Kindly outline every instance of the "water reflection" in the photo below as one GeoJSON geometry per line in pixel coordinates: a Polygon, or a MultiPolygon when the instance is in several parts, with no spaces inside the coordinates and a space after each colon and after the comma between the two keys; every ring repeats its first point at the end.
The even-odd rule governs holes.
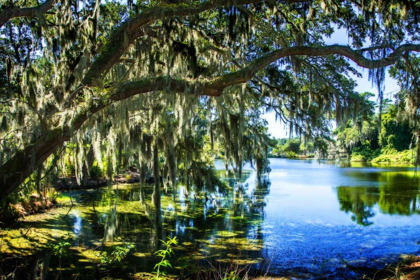
{"type": "Polygon", "coordinates": [[[351,218],[359,224],[365,226],[373,225],[371,218],[375,216],[375,206],[377,205],[381,214],[396,215],[402,215],[409,216],[415,214],[420,214],[420,205],[419,201],[420,195],[420,188],[419,181],[414,171],[398,172],[352,172],[345,173],[348,175],[367,182],[374,182],[375,186],[340,186],[336,188],[337,193],[337,197],[339,201],[341,210],[347,213],[351,213],[351,218]]]}
{"type": "MultiPolygon", "coordinates": [[[[164,232],[164,236],[172,236],[176,235],[180,243],[177,253],[177,258],[183,255],[194,255],[196,259],[201,259],[205,263],[212,260],[229,263],[234,259],[242,263],[256,263],[260,259],[263,243],[261,231],[264,215],[264,208],[266,204],[266,197],[270,191],[270,182],[266,180],[256,184],[254,172],[244,171],[241,179],[231,175],[221,178],[227,184],[223,186],[214,186],[196,189],[192,187],[187,197],[184,186],[178,186],[179,194],[175,205],[171,196],[162,193],[162,208],[164,232]]],[[[114,188],[106,188],[90,192],[86,191],[74,195],[78,205],[77,210],[79,214],[72,213],[71,217],[74,221],[72,230],[76,235],[75,242],[81,246],[96,244],[109,244],[122,241],[136,243],[138,252],[126,261],[133,263],[139,263],[138,258],[139,254],[143,257],[156,251],[156,228],[154,224],[153,211],[150,202],[153,189],[148,185],[131,185],[114,188]]],[[[153,260],[139,262],[147,265],[141,269],[151,269],[153,260]]]]}
{"type": "Polygon", "coordinates": [[[340,204],[340,210],[344,211],[347,213],[352,213],[351,219],[361,225],[368,226],[374,223],[368,220],[375,215],[373,208],[378,201],[378,189],[374,187],[337,187],[337,194],[340,204]]]}
{"type": "MultiPolygon", "coordinates": [[[[284,159],[272,160],[272,184],[267,181],[255,185],[256,175],[251,171],[245,171],[240,179],[232,175],[223,178],[225,184],[210,186],[190,187],[187,195],[186,186],[178,185],[179,195],[175,203],[171,195],[162,194],[162,205],[164,236],[177,236],[180,246],[176,248],[176,256],[170,261],[177,266],[177,259],[187,255],[191,264],[203,263],[208,265],[208,261],[251,263],[264,272],[269,261],[270,272],[281,274],[301,272],[328,275],[333,279],[351,279],[347,277],[337,278],[335,273],[344,266],[341,259],[354,263],[365,261],[367,266],[379,260],[385,261],[385,256],[417,251],[419,218],[412,216],[419,213],[420,187],[412,169],[406,168],[361,166],[330,164],[318,161],[292,161],[284,159]]],[[[95,279],[92,268],[101,261],[97,255],[115,245],[134,242],[136,249],[123,261],[127,273],[152,270],[157,260],[152,256],[158,245],[152,200],[152,186],[144,184],[72,192],[76,205],[63,220],[63,216],[69,211],[66,207],[54,209],[48,214],[28,217],[21,225],[34,230],[29,232],[30,239],[24,239],[18,229],[9,231],[2,240],[3,252],[21,254],[33,252],[33,248],[46,243],[40,239],[46,237],[53,241],[68,233],[75,234],[73,263],[82,263],[89,267],[80,274],[95,279]]],[[[67,266],[62,277],[71,275],[73,268],[67,266]]],[[[220,176],[226,176],[223,170],[220,176]]]]}

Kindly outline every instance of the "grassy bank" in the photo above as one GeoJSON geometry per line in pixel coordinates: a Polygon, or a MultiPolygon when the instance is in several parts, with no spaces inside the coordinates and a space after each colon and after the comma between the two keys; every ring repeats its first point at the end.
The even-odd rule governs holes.
{"type": "Polygon", "coordinates": [[[392,164],[414,164],[416,155],[414,150],[405,150],[400,152],[393,150],[380,151],[382,152],[378,156],[371,158],[365,155],[354,153],[352,154],[351,159],[352,162],[371,162],[375,164],[385,164],[383,163],[392,164]]]}

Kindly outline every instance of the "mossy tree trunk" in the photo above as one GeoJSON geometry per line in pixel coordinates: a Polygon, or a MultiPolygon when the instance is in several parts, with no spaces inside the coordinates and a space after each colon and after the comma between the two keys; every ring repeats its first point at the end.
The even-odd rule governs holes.
{"type": "Polygon", "coordinates": [[[158,239],[162,239],[163,235],[162,219],[161,212],[161,193],[160,184],[159,163],[158,146],[158,142],[156,138],[155,141],[153,149],[153,172],[155,180],[154,185],[154,189],[153,198],[155,209],[155,220],[156,234],[158,239]]]}

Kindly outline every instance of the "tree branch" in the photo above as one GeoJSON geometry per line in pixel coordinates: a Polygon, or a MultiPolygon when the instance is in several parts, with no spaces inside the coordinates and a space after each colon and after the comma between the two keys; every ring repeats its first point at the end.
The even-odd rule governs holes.
{"type": "Polygon", "coordinates": [[[395,51],[385,58],[377,60],[371,60],[363,56],[358,50],[354,50],[347,46],[336,45],[319,47],[296,47],[286,48],[274,51],[254,60],[247,66],[236,72],[226,74],[209,81],[205,81],[201,79],[190,80],[184,79],[176,79],[166,76],[150,77],[134,81],[122,83],[118,85],[110,91],[109,97],[106,102],[98,102],[93,104],[87,111],[76,118],[73,125],[74,130],[78,130],[87,118],[88,114],[93,114],[101,110],[112,103],[126,99],[139,94],[165,90],[174,93],[187,93],[197,95],[216,96],[220,96],[226,87],[246,82],[253,78],[255,74],[277,60],[292,55],[322,56],[331,55],[342,55],[352,60],[361,67],[371,69],[384,67],[394,64],[404,53],[409,51],[420,52],[420,45],[406,44],[395,49],[395,51]]]}
{"type": "Polygon", "coordinates": [[[41,14],[45,13],[52,8],[56,0],[46,0],[44,3],[36,7],[24,8],[19,9],[17,8],[8,8],[1,11],[0,12],[0,27],[2,27],[5,23],[11,19],[18,17],[35,17],[41,14]]]}
{"type": "Polygon", "coordinates": [[[2,199],[12,192],[30,176],[34,170],[48,158],[57,148],[62,146],[65,140],[62,136],[62,129],[54,129],[45,134],[45,136],[38,140],[38,141],[27,146],[22,150],[19,151],[0,168],[0,199],[2,199]]]}
{"type": "MultiPolygon", "coordinates": [[[[262,2],[262,0],[212,0],[200,3],[200,2],[174,4],[162,6],[154,7],[130,19],[123,23],[116,29],[112,33],[103,48],[99,56],[92,65],[86,74],[82,82],[83,86],[100,86],[103,78],[109,71],[119,60],[128,47],[136,39],[143,35],[142,27],[151,22],[158,19],[165,19],[180,16],[182,17],[196,15],[208,10],[218,7],[222,7],[242,5],[262,2]]],[[[291,4],[296,3],[308,2],[310,0],[283,0],[277,2],[283,2],[291,4]]]]}
{"type": "Polygon", "coordinates": [[[167,76],[163,76],[143,79],[138,81],[123,83],[116,86],[105,101],[101,100],[93,102],[89,109],[85,110],[74,118],[72,125],[62,129],[58,128],[52,130],[46,133],[41,139],[19,151],[8,161],[0,168],[0,199],[4,198],[20,185],[33,171],[36,167],[44,161],[59,147],[63,145],[64,141],[69,140],[71,135],[81,127],[91,115],[96,113],[112,103],[123,100],[138,94],[164,90],[175,93],[180,92],[189,93],[199,95],[216,96],[220,96],[225,88],[229,86],[246,82],[252,78],[256,73],[275,61],[281,58],[293,55],[324,56],[329,55],[342,55],[352,60],[361,67],[372,69],[388,66],[396,62],[399,57],[405,52],[420,52],[420,45],[407,44],[399,47],[387,57],[379,60],[371,60],[363,56],[359,51],[350,49],[350,47],[337,45],[318,47],[295,47],[282,49],[274,51],[256,59],[241,70],[218,77],[210,81],[173,79],[167,76]]]}
{"type": "Polygon", "coordinates": [[[406,44],[400,46],[393,52],[383,59],[375,60],[371,60],[363,56],[359,51],[351,49],[349,46],[334,45],[330,46],[316,47],[301,46],[281,49],[274,51],[256,59],[247,66],[236,72],[227,74],[220,77],[216,78],[210,82],[206,83],[203,89],[203,95],[218,96],[222,94],[224,88],[231,85],[236,84],[243,83],[251,79],[256,73],[275,61],[282,58],[293,55],[317,56],[336,55],[341,55],[350,59],[360,66],[365,68],[372,69],[385,67],[394,64],[397,60],[405,52],[420,52],[420,45],[410,44],[406,44]]]}
{"type": "Polygon", "coordinates": [[[142,79],[137,81],[122,83],[115,88],[110,96],[109,100],[113,102],[122,100],[138,94],[164,90],[175,93],[183,92],[197,95],[216,96],[220,96],[226,87],[237,84],[244,83],[253,78],[256,73],[277,60],[292,55],[320,56],[333,55],[342,55],[352,60],[361,67],[372,69],[385,67],[393,64],[406,52],[420,52],[420,45],[406,44],[394,49],[396,50],[385,58],[377,60],[371,60],[363,56],[358,50],[354,50],[347,46],[336,45],[319,47],[296,47],[286,48],[274,51],[256,59],[245,67],[238,71],[220,76],[210,81],[205,81],[198,79],[194,80],[176,79],[166,76],[142,79]]]}

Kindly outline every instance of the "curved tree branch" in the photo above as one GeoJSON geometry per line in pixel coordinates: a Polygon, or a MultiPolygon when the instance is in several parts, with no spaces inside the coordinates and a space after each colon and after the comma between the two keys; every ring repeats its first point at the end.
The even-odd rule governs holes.
{"type": "Polygon", "coordinates": [[[46,0],[44,3],[36,7],[24,8],[19,9],[17,8],[7,8],[3,10],[0,11],[0,27],[2,27],[5,23],[11,19],[18,17],[35,17],[46,12],[51,9],[54,5],[56,1],[57,0],[46,0]]]}
{"type": "MultiPolygon", "coordinates": [[[[261,0],[208,0],[210,1],[200,2],[184,3],[153,7],[130,19],[123,23],[116,29],[112,32],[107,42],[102,49],[99,56],[92,65],[86,74],[82,82],[83,86],[100,86],[103,78],[109,71],[120,59],[120,58],[134,40],[143,35],[142,27],[151,22],[158,19],[163,19],[181,16],[189,16],[196,15],[208,10],[218,7],[224,7],[258,3],[263,1],[261,0]]],[[[291,4],[306,2],[310,0],[281,0],[277,2],[283,2],[291,4]]]]}
{"type": "Polygon", "coordinates": [[[220,96],[225,88],[229,86],[246,82],[252,78],[256,73],[277,60],[292,55],[322,56],[331,55],[342,55],[352,60],[360,66],[366,68],[373,69],[388,66],[394,63],[406,52],[420,52],[420,45],[406,44],[397,48],[388,57],[377,60],[371,60],[363,56],[359,51],[351,49],[350,47],[337,45],[317,47],[296,47],[286,48],[274,51],[254,60],[241,70],[218,77],[210,81],[173,79],[167,76],[163,76],[119,84],[112,90],[105,102],[101,100],[93,102],[90,107],[74,118],[72,125],[62,129],[58,128],[47,132],[41,139],[18,152],[0,168],[0,199],[4,198],[21,184],[33,171],[38,165],[43,163],[57,148],[63,145],[64,141],[69,140],[73,132],[81,128],[91,115],[96,113],[112,103],[140,94],[149,92],[165,90],[169,92],[177,93],[181,92],[199,95],[216,96],[220,96]]]}
{"type": "Polygon", "coordinates": [[[353,50],[348,46],[334,45],[330,46],[314,47],[305,46],[286,48],[274,51],[256,59],[247,66],[236,72],[227,74],[217,78],[207,83],[204,87],[202,95],[217,96],[221,95],[225,87],[235,84],[243,83],[249,80],[259,71],[279,59],[293,55],[312,56],[341,55],[346,57],[353,61],[358,65],[364,68],[372,69],[385,67],[393,64],[406,52],[420,52],[420,45],[412,44],[406,44],[398,47],[389,55],[385,58],[377,60],[371,60],[365,57],[357,50],[353,50]]]}
{"type": "Polygon", "coordinates": [[[192,81],[175,79],[165,76],[143,79],[132,82],[122,83],[116,87],[113,94],[109,98],[114,101],[119,101],[138,94],[162,90],[167,90],[175,93],[180,92],[188,93],[197,95],[216,96],[220,96],[225,88],[229,86],[246,82],[252,78],[258,72],[277,60],[293,55],[312,56],[341,55],[350,59],[360,66],[365,68],[372,69],[385,67],[393,64],[406,52],[420,52],[420,45],[410,44],[405,44],[395,49],[395,51],[385,58],[377,60],[371,60],[363,56],[358,50],[354,50],[347,46],[336,45],[317,47],[306,47],[306,46],[286,48],[274,51],[254,60],[247,66],[238,71],[220,76],[210,81],[190,80],[192,81]]]}

